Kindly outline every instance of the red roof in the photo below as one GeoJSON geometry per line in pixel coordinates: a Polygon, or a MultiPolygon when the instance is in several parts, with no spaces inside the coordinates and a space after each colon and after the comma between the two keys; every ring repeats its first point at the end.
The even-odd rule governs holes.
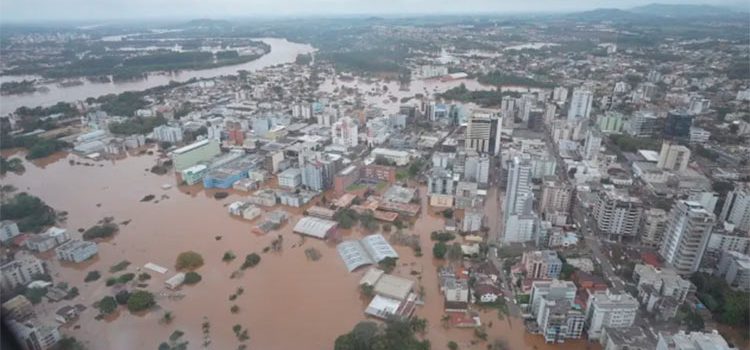
{"type": "Polygon", "coordinates": [[[656,253],[652,252],[645,252],[641,254],[641,258],[644,263],[653,266],[657,268],[661,268],[663,264],[660,258],[656,253]]]}

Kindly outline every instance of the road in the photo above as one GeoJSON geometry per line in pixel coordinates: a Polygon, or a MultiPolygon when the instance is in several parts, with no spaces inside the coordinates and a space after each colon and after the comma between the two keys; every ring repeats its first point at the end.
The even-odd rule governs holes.
{"type": "Polygon", "coordinates": [[[602,271],[606,280],[610,281],[611,285],[611,290],[618,293],[624,291],[625,284],[616,273],[608,255],[603,253],[600,238],[595,235],[594,220],[589,218],[587,210],[577,201],[573,209],[573,218],[579,225],[585,241],[591,251],[593,260],[601,265],[602,271]]]}

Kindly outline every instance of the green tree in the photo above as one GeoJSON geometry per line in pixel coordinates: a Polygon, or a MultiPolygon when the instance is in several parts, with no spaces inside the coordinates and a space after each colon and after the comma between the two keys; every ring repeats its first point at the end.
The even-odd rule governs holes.
{"type": "Polygon", "coordinates": [[[133,312],[137,312],[149,309],[150,308],[155,305],[155,302],[153,294],[147,291],[143,290],[137,290],[131,294],[128,300],[127,305],[129,311],[133,312]]]}
{"type": "Polygon", "coordinates": [[[390,273],[396,266],[397,258],[390,257],[386,257],[378,263],[378,265],[381,269],[387,273],[390,273]]]}
{"type": "Polygon", "coordinates": [[[84,282],[90,282],[98,280],[101,276],[99,271],[93,270],[95,271],[89,271],[84,279],[84,282]]]}
{"type": "Polygon", "coordinates": [[[115,297],[117,304],[122,305],[126,305],[128,301],[131,293],[126,290],[122,290],[116,294],[115,297]]]}
{"type": "Polygon", "coordinates": [[[445,256],[447,251],[447,245],[443,242],[436,242],[433,247],[433,256],[438,259],[444,259],[445,256]]]}
{"type": "Polygon", "coordinates": [[[178,255],[175,266],[177,270],[193,270],[201,267],[204,263],[202,256],[198,253],[193,251],[186,251],[188,252],[183,252],[178,255]]]}
{"type": "Polygon", "coordinates": [[[365,283],[364,283],[360,285],[360,290],[361,294],[367,297],[373,297],[374,295],[374,288],[372,285],[365,283]]]}
{"type": "Polygon", "coordinates": [[[451,350],[458,350],[459,348],[458,344],[454,341],[449,341],[447,345],[447,347],[451,350]]]}
{"type": "Polygon", "coordinates": [[[118,307],[117,302],[115,298],[111,296],[106,296],[97,303],[97,308],[99,311],[101,315],[108,315],[115,311],[118,307]]]}
{"type": "Polygon", "coordinates": [[[202,277],[201,275],[196,272],[191,271],[186,273],[184,281],[185,284],[192,285],[196,284],[201,281],[202,277]]]}
{"type": "Polygon", "coordinates": [[[242,270],[249,268],[257,266],[261,260],[261,256],[256,253],[250,253],[252,254],[247,255],[241,267],[242,270]]]}

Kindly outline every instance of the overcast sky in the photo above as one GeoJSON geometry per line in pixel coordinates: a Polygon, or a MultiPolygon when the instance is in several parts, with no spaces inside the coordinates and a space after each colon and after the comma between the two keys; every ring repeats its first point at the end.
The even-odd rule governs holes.
{"type": "Polygon", "coordinates": [[[666,3],[683,3],[725,5],[734,5],[741,4],[742,0],[624,0],[616,1],[594,0],[385,0],[0,0],[0,20],[7,21],[62,20],[93,20],[183,18],[216,18],[264,16],[365,14],[476,13],[490,12],[494,13],[545,12],[565,12],[607,7],[627,8],[655,2],[666,3]]]}

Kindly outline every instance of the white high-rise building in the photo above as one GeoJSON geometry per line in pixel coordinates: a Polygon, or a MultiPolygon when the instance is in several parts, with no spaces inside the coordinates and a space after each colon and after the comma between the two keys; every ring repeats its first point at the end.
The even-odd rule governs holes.
{"type": "Polygon", "coordinates": [[[599,195],[593,209],[593,215],[596,221],[597,230],[600,234],[607,235],[609,239],[621,240],[624,238],[632,238],[636,236],[640,223],[643,210],[642,202],[636,197],[630,196],[625,193],[610,188],[599,191],[599,195]]]}
{"type": "Polygon", "coordinates": [[[555,87],[553,90],[553,96],[552,94],[553,101],[561,103],[563,103],[567,100],[568,94],[568,89],[565,87],[555,87]]]}
{"type": "Polygon", "coordinates": [[[158,141],[163,142],[177,143],[182,142],[183,138],[183,133],[181,128],[176,126],[162,125],[154,128],[152,134],[154,139],[158,141]]]}
{"type": "Polygon", "coordinates": [[[589,296],[586,311],[587,312],[586,321],[588,325],[588,335],[590,340],[597,339],[601,336],[602,331],[604,327],[619,328],[624,328],[632,326],[636,316],[639,305],[638,301],[630,295],[626,293],[618,294],[613,294],[609,290],[595,292],[589,296]]]}
{"type": "Polygon", "coordinates": [[[597,161],[598,157],[601,147],[602,138],[601,134],[598,130],[590,129],[587,133],[584,145],[583,152],[583,159],[591,161],[597,161]]]}
{"type": "Polygon", "coordinates": [[[667,142],[663,142],[660,153],[660,157],[657,166],[662,169],[677,171],[684,171],[687,167],[691,154],[690,149],[684,146],[667,142]]]}
{"type": "Polygon", "coordinates": [[[708,211],[698,202],[679,200],[673,207],[670,212],[660,251],[661,257],[681,274],[690,274],[698,270],[710,238],[711,233],[716,220],[714,214],[708,211]]]}
{"type": "Polygon", "coordinates": [[[733,190],[728,193],[721,213],[721,219],[726,221],[735,226],[735,228],[746,232],[750,232],[750,187],[746,186],[733,190]]]}
{"type": "Polygon", "coordinates": [[[358,126],[351,117],[343,117],[331,126],[332,142],[335,144],[349,148],[356,147],[358,143],[358,126]]]}
{"type": "Polygon", "coordinates": [[[465,142],[466,148],[476,150],[477,152],[495,155],[500,152],[500,141],[502,125],[502,119],[491,112],[480,110],[474,112],[468,120],[465,135],[465,142]]]}
{"type": "Polygon", "coordinates": [[[515,157],[507,163],[509,171],[506,190],[506,196],[504,212],[505,216],[504,221],[505,223],[503,241],[508,243],[513,242],[521,242],[530,241],[535,239],[535,234],[539,224],[539,219],[532,210],[533,201],[532,182],[532,165],[529,155],[524,154],[523,157],[515,157]]]}
{"type": "Polygon", "coordinates": [[[589,118],[592,106],[593,98],[593,94],[590,90],[583,88],[576,88],[573,92],[567,118],[568,120],[572,120],[584,118],[589,118]]]}

